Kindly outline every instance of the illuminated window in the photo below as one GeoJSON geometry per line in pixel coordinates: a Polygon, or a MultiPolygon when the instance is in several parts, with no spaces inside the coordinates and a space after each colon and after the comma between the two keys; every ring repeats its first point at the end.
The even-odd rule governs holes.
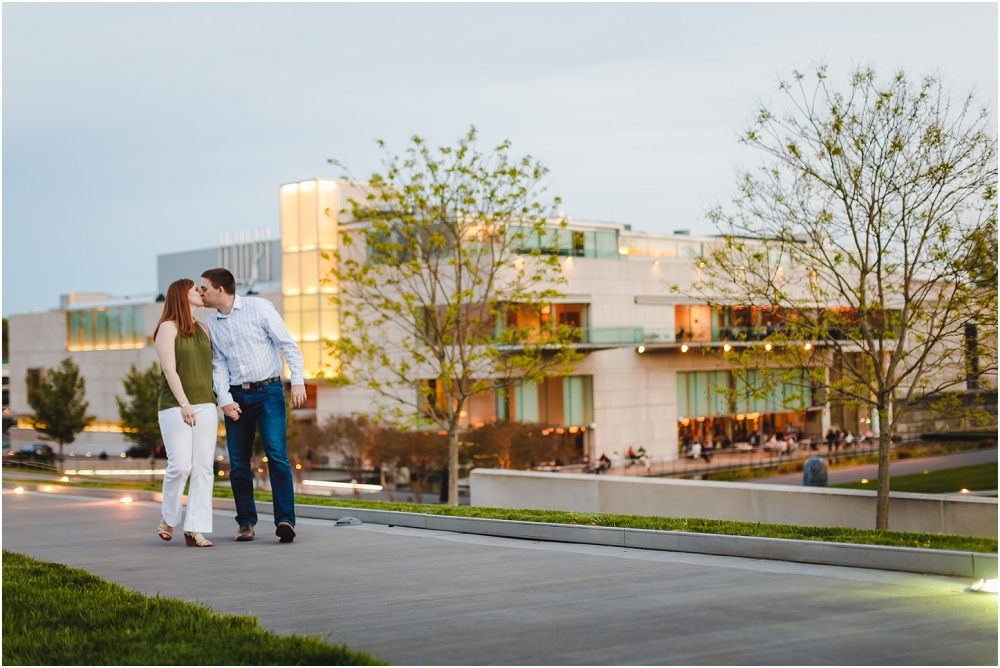
{"type": "Polygon", "coordinates": [[[141,348],[148,344],[144,329],[143,305],[67,311],[67,350],[74,351],[87,350],[126,349],[141,348]]]}

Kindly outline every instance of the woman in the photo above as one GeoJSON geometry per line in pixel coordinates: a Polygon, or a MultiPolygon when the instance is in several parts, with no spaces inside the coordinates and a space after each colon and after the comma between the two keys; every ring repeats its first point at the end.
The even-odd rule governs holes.
{"type": "Polygon", "coordinates": [[[158,530],[159,536],[168,542],[181,520],[183,489],[190,473],[190,484],[184,534],[188,546],[211,547],[212,543],[203,535],[213,531],[212,497],[214,481],[213,460],[217,436],[218,420],[212,383],[212,348],[207,328],[193,317],[195,309],[205,304],[194,282],[188,279],[181,279],[168,286],[163,313],[154,332],[155,347],[162,371],[158,419],[168,459],[163,485],[162,515],[158,530]]]}

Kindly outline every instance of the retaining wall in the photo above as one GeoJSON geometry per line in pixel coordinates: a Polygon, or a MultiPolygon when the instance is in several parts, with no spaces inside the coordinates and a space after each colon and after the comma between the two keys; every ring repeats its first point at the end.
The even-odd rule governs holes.
{"type": "MultiPolygon", "coordinates": [[[[475,469],[470,473],[471,504],[475,506],[699,518],[767,523],[875,529],[876,491],[814,488],[762,484],[516,471],[492,469],[475,469]]],[[[892,493],[890,497],[890,528],[894,530],[998,537],[998,500],[957,494],[943,495],[892,493]]]]}

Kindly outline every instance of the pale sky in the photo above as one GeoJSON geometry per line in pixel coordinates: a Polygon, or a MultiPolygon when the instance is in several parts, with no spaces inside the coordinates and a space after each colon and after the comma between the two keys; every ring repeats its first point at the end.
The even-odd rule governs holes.
{"type": "Polygon", "coordinates": [[[839,82],[854,63],[869,62],[882,72],[938,73],[959,93],[976,88],[983,104],[995,110],[998,78],[997,4],[116,4],[3,4],[3,315],[57,307],[59,294],[76,290],[131,294],[156,290],[156,254],[216,246],[219,233],[269,226],[278,234],[278,185],[287,182],[342,173],[325,162],[335,156],[361,178],[378,166],[377,138],[399,149],[414,132],[439,145],[452,143],[473,123],[487,145],[505,138],[551,167],[550,194],[562,197],[564,211],[576,219],[630,222],[635,230],[714,232],[703,219],[707,208],[732,196],[736,166],[757,163],[760,156],[739,147],[736,136],[752,116],[756,100],[774,100],[777,76],[823,59],[839,82]]]}

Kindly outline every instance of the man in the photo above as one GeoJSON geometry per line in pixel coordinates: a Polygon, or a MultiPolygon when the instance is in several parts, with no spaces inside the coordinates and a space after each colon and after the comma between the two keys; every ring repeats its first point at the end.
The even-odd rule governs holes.
{"type": "Polygon", "coordinates": [[[213,383],[218,402],[224,414],[231,468],[230,479],[237,511],[236,520],[239,526],[235,541],[253,541],[257,515],[253,495],[253,475],[251,464],[255,431],[260,432],[268,465],[277,535],[282,543],[291,543],[295,537],[294,490],[291,470],[286,451],[286,413],[283,388],[281,380],[282,366],[278,351],[282,350],[291,373],[291,405],[297,409],[305,404],[306,394],[303,376],[303,357],[273,305],[266,299],[236,296],[234,276],[223,267],[203,272],[200,290],[206,306],[217,309],[207,320],[213,346],[213,383]]]}

